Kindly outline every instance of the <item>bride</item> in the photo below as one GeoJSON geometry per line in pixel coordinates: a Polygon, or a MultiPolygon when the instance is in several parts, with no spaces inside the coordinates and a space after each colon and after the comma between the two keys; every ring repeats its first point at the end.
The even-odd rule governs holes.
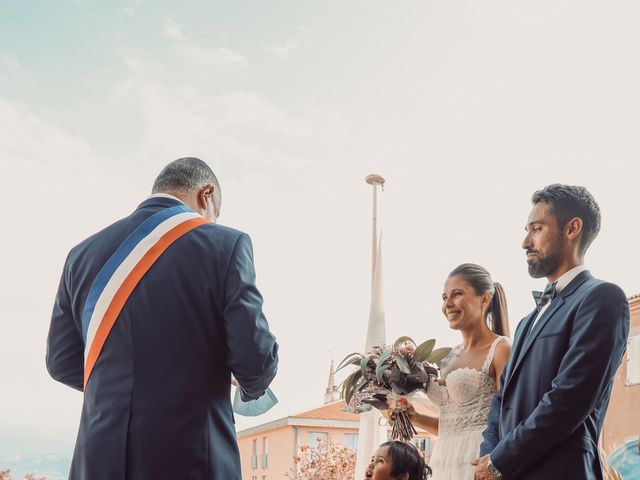
{"type": "Polygon", "coordinates": [[[505,293],[500,284],[493,282],[488,271],[484,267],[467,263],[459,266],[450,273],[444,288],[442,310],[452,329],[459,330],[462,336],[462,343],[454,348],[443,362],[440,381],[430,382],[427,392],[428,398],[440,408],[439,418],[419,413],[410,404],[407,412],[413,424],[439,436],[430,461],[433,472],[433,480],[465,480],[474,478],[474,468],[470,462],[478,457],[483,432],[486,427],[491,399],[500,387],[500,377],[511,351],[505,293]]]}

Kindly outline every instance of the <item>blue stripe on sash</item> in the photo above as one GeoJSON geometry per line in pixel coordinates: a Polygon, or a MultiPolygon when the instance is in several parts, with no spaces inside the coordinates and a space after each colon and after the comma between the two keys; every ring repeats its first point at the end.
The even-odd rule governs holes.
{"type": "Polygon", "coordinates": [[[102,268],[95,279],[89,291],[83,312],[82,321],[82,327],[83,341],[86,343],[87,334],[90,320],[98,300],[105,287],[117,269],[137,245],[159,225],[170,217],[182,213],[193,211],[184,205],[177,205],[177,206],[166,208],[152,215],[135,229],[118,248],[115,252],[102,268]]]}

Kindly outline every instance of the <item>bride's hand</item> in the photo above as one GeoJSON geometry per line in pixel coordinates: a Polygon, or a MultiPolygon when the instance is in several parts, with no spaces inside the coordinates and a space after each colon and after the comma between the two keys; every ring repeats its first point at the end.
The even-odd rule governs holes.
{"type": "Polygon", "coordinates": [[[412,403],[407,400],[406,409],[407,414],[410,420],[413,420],[417,414],[417,413],[412,403]]]}
{"type": "MultiPolygon", "coordinates": [[[[402,403],[409,419],[412,420],[417,414],[416,410],[410,401],[404,396],[401,400],[402,403]]],[[[390,421],[395,421],[395,414],[396,410],[392,410],[391,407],[388,411],[388,416],[390,421]]]]}

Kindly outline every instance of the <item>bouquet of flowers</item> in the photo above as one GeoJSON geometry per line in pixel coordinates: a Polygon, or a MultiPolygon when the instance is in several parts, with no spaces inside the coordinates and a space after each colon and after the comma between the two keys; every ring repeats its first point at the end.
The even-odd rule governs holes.
{"type": "Polygon", "coordinates": [[[436,341],[432,338],[418,345],[409,337],[403,336],[396,340],[392,346],[384,345],[374,346],[372,351],[365,354],[355,353],[350,354],[341,362],[336,371],[349,365],[355,365],[360,367],[346,378],[342,384],[342,395],[350,411],[361,413],[370,410],[374,407],[382,411],[388,410],[392,411],[392,438],[409,441],[416,432],[406,412],[407,402],[401,395],[408,395],[420,390],[426,391],[428,383],[438,376],[438,367],[452,349],[447,347],[434,349],[436,341]]]}

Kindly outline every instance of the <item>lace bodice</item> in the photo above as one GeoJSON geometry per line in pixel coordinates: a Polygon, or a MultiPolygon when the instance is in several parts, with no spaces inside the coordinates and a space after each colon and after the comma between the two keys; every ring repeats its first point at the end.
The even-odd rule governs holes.
{"type": "MultiPolygon", "coordinates": [[[[492,344],[483,364],[481,370],[465,367],[454,369],[445,376],[446,385],[440,385],[435,381],[428,383],[427,397],[440,408],[439,425],[439,437],[466,432],[484,429],[487,423],[491,400],[496,391],[495,379],[490,376],[489,372],[497,344],[507,337],[498,337],[492,344]]],[[[457,345],[444,361],[443,366],[457,356],[462,349],[462,345],[457,345]]]]}

